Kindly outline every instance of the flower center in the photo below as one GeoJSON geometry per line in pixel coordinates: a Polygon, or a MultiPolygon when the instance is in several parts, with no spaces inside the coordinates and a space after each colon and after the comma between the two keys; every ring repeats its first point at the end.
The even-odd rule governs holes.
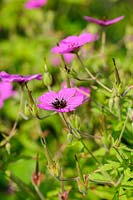
{"type": "Polygon", "coordinates": [[[69,49],[70,48],[73,48],[78,46],[78,42],[76,43],[75,42],[68,44],[69,49]]]}
{"type": "Polygon", "coordinates": [[[60,100],[57,98],[56,97],[54,102],[52,102],[52,106],[53,104],[54,108],[59,109],[66,107],[67,104],[66,100],[63,99],[63,98],[60,100]]]}

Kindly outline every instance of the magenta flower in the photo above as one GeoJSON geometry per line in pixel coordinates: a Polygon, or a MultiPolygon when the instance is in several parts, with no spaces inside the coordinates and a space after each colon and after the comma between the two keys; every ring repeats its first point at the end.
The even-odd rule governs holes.
{"type": "Polygon", "coordinates": [[[16,74],[8,74],[7,72],[3,71],[1,72],[0,73],[0,77],[3,81],[12,82],[25,83],[30,81],[34,79],[41,80],[42,79],[42,75],[40,74],[30,75],[24,76],[16,74]]]}
{"type": "Polygon", "coordinates": [[[82,86],[76,88],[77,92],[77,95],[82,95],[83,97],[83,102],[87,101],[88,99],[89,101],[90,93],[90,89],[82,86]]]}
{"type": "MultiPolygon", "coordinates": [[[[77,95],[81,96],[79,95],[83,96],[83,102],[87,101],[88,99],[89,101],[90,93],[90,88],[86,88],[86,87],[81,86],[79,87],[75,87],[76,91],[76,95],[77,95]]],[[[63,89],[66,88],[67,88],[67,83],[64,81],[61,86],[63,89]]],[[[74,87],[74,85],[75,85],[73,81],[71,79],[70,83],[71,87],[75,88],[74,87]]]]}
{"type": "Polygon", "coordinates": [[[109,26],[113,24],[118,22],[124,18],[124,16],[121,16],[117,18],[110,20],[101,20],[93,18],[88,16],[84,16],[84,19],[90,22],[103,26],[109,26]]]}
{"type": "Polygon", "coordinates": [[[98,34],[84,33],[80,34],[82,35],[76,36],[70,36],[60,41],[59,45],[56,46],[51,49],[51,53],[52,52],[56,54],[74,53],[76,53],[79,49],[82,46],[87,43],[92,42],[98,39],[98,34]]]}
{"type": "Polygon", "coordinates": [[[67,53],[63,55],[64,59],[67,64],[70,64],[72,61],[74,57],[74,55],[70,53],[67,53]]]}
{"type": "Polygon", "coordinates": [[[53,91],[47,92],[41,96],[39,98],[40,104],[36,105],[40,108],[44,110],[52,110],[58,112],[69,112],[75,110],[76,107],[80,106],[83,102],[83,96],[78,94],[77,95],[77,90],[74,88],[65,88],[67,89],[62,89],[58,92],[57,93],[53,91]]]}
{"type": "Polygon", "coordinates": [[[13,91],[12,86],[12,84],[8,82],[2,81],[0,83],[0,109],[3,105],[5,100],[12,96],[16,94],[16,93],[17,92],[13,91]]]}
{"type": "Polygon", "coordinates": [[[26,8],[29,9],[34,9],[39,8],[43,6],[47,3],[47,0],[28,0],[26,4],[25,5],[26,8]]]}
{"type": "MultiPolygon", "coordinates": [[[[74,57],[74,55],[70,53],[65,53],[67,54],[63,54],[64,60],[67,64],[70,64],[72,61],[74,57]]],[[[58,57],[53,57],[51,60],[53,66],[59,66],[61,63],[61,59],[58,57]]]]}

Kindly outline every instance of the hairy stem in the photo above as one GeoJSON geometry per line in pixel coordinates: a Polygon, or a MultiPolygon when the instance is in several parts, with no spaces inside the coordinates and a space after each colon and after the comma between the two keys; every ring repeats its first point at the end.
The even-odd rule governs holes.
{"type": "Polygon", "coordinates": [[[100,81],[90,72],[88,68],[86,68],[86,67],[82,61],[78,53],[76,55],[81,64],[84,68],[85,70],[91,78],[97,82],[97,83],[107,91],[111,93],[113,91],[110,89],[106,86],[100,81]]]}

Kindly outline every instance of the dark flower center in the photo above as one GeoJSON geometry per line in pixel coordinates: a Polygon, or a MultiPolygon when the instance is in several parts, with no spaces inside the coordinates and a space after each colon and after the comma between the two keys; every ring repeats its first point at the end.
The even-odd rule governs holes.
{"type": "Polygon", "coordinates": [[[57,98],[56,97],[54,102],[52,102],[52,106],[53,104],[54,108],[59,109],[66,107],[67,104],[66,100],[63,99],[63,98],[60,100],[57,98]]]}
{"type": "Polygon", "coordinates": [[[67,45],[69,46],[67,47],[72,48],[77,47],[79,45],[78,42],[74,42],[67,45]]]}

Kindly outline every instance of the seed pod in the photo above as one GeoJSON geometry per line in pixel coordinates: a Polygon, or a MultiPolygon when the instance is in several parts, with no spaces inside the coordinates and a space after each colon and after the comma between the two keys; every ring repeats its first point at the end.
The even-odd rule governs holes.
{"type": "Polygon", "coordinates": [[[114,98],[114,105],[115,109],[117,112],[119,119],[121,118],[121,113],[120,102],[120,98],[121,97],[117,96],[114,98]]]}

